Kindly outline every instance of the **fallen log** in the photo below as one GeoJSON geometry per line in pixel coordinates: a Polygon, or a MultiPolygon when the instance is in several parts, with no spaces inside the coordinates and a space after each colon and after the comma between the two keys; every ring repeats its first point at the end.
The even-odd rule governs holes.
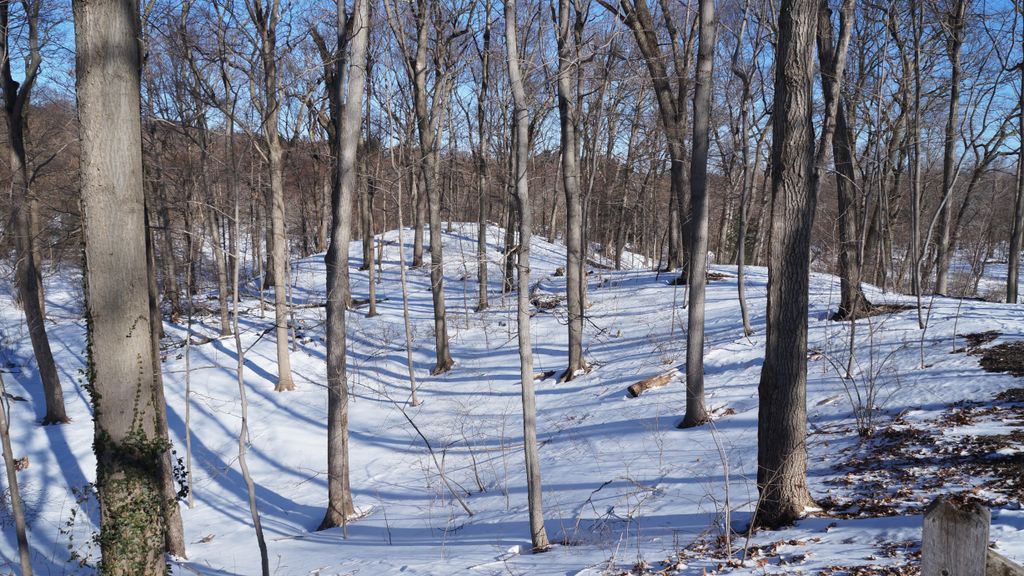
{"type": "Polygon", "coordinates": [[[664,387],[678,374],[676,368],[669,371],[640,381],[633,384],[627,388],[628,393],[634,398],[649,390],[664,387]]]}

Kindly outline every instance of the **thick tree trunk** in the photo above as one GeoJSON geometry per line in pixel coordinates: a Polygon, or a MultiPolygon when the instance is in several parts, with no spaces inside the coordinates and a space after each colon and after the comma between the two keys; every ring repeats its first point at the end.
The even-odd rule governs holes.
{"type": "Polygon", "coordinates": [[[533,550],[545,551],[549,546],[543,518],[541,475],[536,430],[536,400],[534,390],[533,362],[530,331],[530,305],[528,288],[530,269],[531,214],[528,188],[529,132],[528,105],[520,68],[516,26],[516,1],[505,1],[505,30],[509,75],[514,101],[514,128],[516,132],[515,161],[515,189],[519,212],[520,245],[518,250],[519,290],[517,295],[518,309],[517,320],[522,392],[524,443],[530,528],[533,550]]]}
{"type": "Polygon", "coordinates": [[[707,171],[711,106],[711,90],[716,29],[714,9],[714,0],[699,0],[699,19],[700,25],[696,83],[693,104],[693,153],[691,164],[690,214],[692,219],[690,226],[689,290],[687,342],[686,414],[679,427],[691,427],[700,425],[708,420],[704,399],[704,372],[703,365],[705,298],[709,214],[707,192],[707,171]]]}
{"type": "Polygon", "coordinates": [[[806,478],[806,365],[810,236],[816,204],[813,176],[815,153],[812,115],[813,99],[814,46],[818,7],[818,0],[783,0],[779,10],[771,168],[772,199],[765,359],[759,385],[758,448],[758,485],[761,499],[755,524],[774,527],[786,524],[802,516],[811,501],[806,478]]]}
{"type": "Polygon", "coordinates": [[[144,210],[140,100],[139,20],[137,5],[125,0],[74,0],[73,9],[76,38],[77,96],[81,138],[81,194],[85,256],[86,309],[90,342],[90,382],[94,412],[97,487],[100,503],[100,545],[105,575],[164,575],[165,526],[160,464],[168,446],[158,428],[160,424],[151,379],[140,379],[140,374],[151,374],[160,369],[152,359],[144,210]]]}

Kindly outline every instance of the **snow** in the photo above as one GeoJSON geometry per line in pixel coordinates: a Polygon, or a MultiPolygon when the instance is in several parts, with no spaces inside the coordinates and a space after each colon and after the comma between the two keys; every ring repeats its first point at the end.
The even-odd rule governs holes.
{"type": "MultiPolygon", "coordinates": [[[[626,271],[595,269],[589,277],[584,346],[593,370],[565,384],[551,377],[537,383],[538,421],[546,523],[554,550],[531,555],[526,507],[514,298],[500,295],[502,230],[489,228],[491,310],[476,313],[476,225],[458,224],[444,238],[446,294],[454,370],[432,377],[433,330],[428,268],[408,271],[419,406],[409,407],[396,230],[384,234],[383,278],[377,289],[379,317],[365,318],[365,307],[349,313],[351,474],[355,503],[366,516],[341,529],[315,533],[326,504],[326,417],[324,308],[305,307],[294,310],[299,341],[291,359],[296,392],[273,392],[276,369],[271,310],[262,316],[251,284],[241,318],[252,443],[247,458],[257,490],[273,573],[285,575],[386,574],[598,574],[626,572],[641,564],[676,574],[818,573],[834,566],[888,566],[904,561],[920,540],[921,500],[933,495],[919,485],[907,488],[905,516],[863,517],[814,512],[792,528],[753,535],[745,562],[730,569],[716,539],[723,534],[725,510],[734,527],[744,527],[756,505],[757,388],[764,347],[766,269],[747,267],[747,294],[755,335],[744,338],[736,294],[735,266],[712,267],[729,278],[708,283],[705,363],[707,399],[715,425],[677,430],[685,403],[682,376],[633,400],[625,387],[685,363],[685,287],[671,286],[671,276],[641,269],[644,258],[626,253],[626,271]],[[419,435],[407,422],[402,410],[422,431],[474,514],[469,517],[447,492],[419,435]]],[[[991,399],[997,392],[1022,385],[1010,376],[983,372],[975,356],[951,352],[965,344],[957,335],[998,329],[1001,342],[1021,338],[1019,307],[966,300],[927,298],[929,327],[919,330],[916,309],[860,320],[855,327],[856,357],[849,362],[850,324],[827,321],[839,301],[839,280],[825,274],[812,274],[809,329],[808,402],[809,483],[814,497],[847,496],[852,489],[837,485],[851,456],[873,446],[858,439],[853,407],[860,392],[863,420],[877,430],[933,427],[954,402],[991,399]]],[[[71,270],[48,278],[49,331],[72,424],[40,428],[42,395],[23,318],[5,289],[0,298],[0,355],[8,392],[29,400],[11,403],[14,451],[32,462],[19,476],[32,521],[29,534],[37,574],[89,574],[93,569],[68,561],[69,547],[94,564],[98,551],[88,547],[98,517],[94,498],[77,505],[75,492],[95,478],[91,417],[83,383],[85,340],[80,278],[71,270]]],[[[182,506],[189,558],[172,562],[174,574],[259,574],[259,556],[237,461],[239,414],[233,342],[218,340],[191,347],[191,434],[195,507],[182,506]]],[[[167,324],[163,367],[171,432],[178,456],[184,458],[185,392],[184,325],[167,324]]],[[[565,303],[533,316],[535,371],[564,371],[566,343],[565,303]]],[[[564,247],[533,238],[531,281],[543,295],[564,294],[564,247]]],[[[992,540],[1003,554],[1024,562],[1024,513],[1012,498],[993,512],[992,540]]],[[[321,255],[294,261],[292,298],[297,305],[324,301],[324,263],[321,255]]],[[[950,426],[941,441],[1007,433],[1020,423],[981,419],[967,426],[950,426]]],[[[367,297],[367,272],[356,271],[362,250],[357,241],[349,252],[354,298],[367,297]]],[[[14,569],[17,557],[13,526],[3,523],[0,570],[14,569]]],[[[868,288],[874,303],[911,304],[914,300],[868,288]]],[[[195,329],[215,336],[218,318],[202,317],[195,329]]],[[[921,460],[920,477],[935,473],[936,464],[921,460]]],[[[405,257],[410,262],[412,233],[405,231],[405,257]]],[[[732,535],[734,551],[749,543],[744,536],[732,535]]]]}

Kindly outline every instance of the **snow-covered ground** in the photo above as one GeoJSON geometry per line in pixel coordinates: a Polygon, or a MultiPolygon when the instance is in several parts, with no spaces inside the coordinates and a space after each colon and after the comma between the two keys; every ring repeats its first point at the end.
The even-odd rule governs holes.
{"type": "MultiPolygon", "coordinates": [[[[849,360],[850,324],[827,321],[838,300],[838,279],[812,275],[808,374],[809,472],[812,494],[829,508],[784,531],[731,537],[736,559],[749,546],[744,564],[726,568],[722,537],[725,518],[742,528],[756,506],[757,385],[763,355],[766,271],[749,267],[747,289],[755,335],[743,338],[733,267],[713,267],[727,278],[708,283],[706,385],[715,425],[678,431],[685,400],[682,379],[630,399],[626,386],[682,365],[685,358],[685,288],[669,285],[670,276],[642,270],[595,270],[588,278],[588,314],[584,343],[592,371],[566,384],[550,376],[537,384],[546,527],[555,547],[545,554],[530,554],[523,459],[514,298],[501,297],[501,230],[490,228],[491,310],[476,314],[475,224],[456,225],[444,238],[447,320],[456,367],[448,374],[431,376],[433,342],[429,276],[426,268],[409,271],[414,363],[422,406],[409,407],[396,230],[386,234],[378,318],[365,318],[365,307],[349,313],[352,483],[356,504],[367,516],[342,529],[315,533],[326,504],[326,406],[323,307],[299,307],[294,311],[298,342],[292,356],[296,392],[274,393],[276,369],[271,310],[261,316],[256,299],[246,297],[241,318],[252,442],[249,458],[275,575],[393,574],[619,574],[645,567],[673,574],[847,573],[844,567],[863,566],[861,574],[884,573],[915,560],[923,506],[937,493],[969,490],[995,503],[991,538],[1002,553],[1024,562],[1024,516],[1018,496],[995,493],[991,475],[951,476],[943,484],[931,481],[951,466],[940,455],[961,452],[970,440],[1020,429],[1019,411],[989,407],[997,393],[1023,386],[1014,376],[984,372],[959,335],[994,330],[1002,334],[991,344],[1022,339],[1020,307],[950,299],[927,300],[929,327],[919,330],[916,309],[872,317],[855,324],[856,358],[849,360]],[[471,517],[448,495],[425,445],[405,416],[414,420],[473,513],[471,517]],[[860,441],[853,406],[857,395],[874,394],[873,439],[860,441]]],[[[79,278],[67,270],[49,279],[49,330],[72,424],[41,428],[42,396],[23,319],[7,293],[0,295],[0,359],[8,392],[28,400],[10,403],[16,456],[29,456],[31,466],[19,474],[32,521],[29,536],[38,575],[92,573],[69,558],[71,552],[95,562],[89,543],[97,521],[96,499],[77,497],[95,475],[90,411],[82,387],[85,345],[79,278]]],[[[239,410],[233,341],[215,341],[191,347],[191,428],[194,507],[182,509],[190,558],[173,562],[174,574],[258,575],[259,557],[237,461],[239,410]]],[[[164,370],[171,433],[179,456],[185,457],[185,326],[166,324],[164,370]]],[[[535,370],[560,372],[565,366],[566,314],[563,304],[533,316],[535,370]]],[[[550,298],[564,292],[563,247],[534,238],[531,282],[550,298]]],[[[324,267],[321,255],[294,261],[294,303],[315,304],[324,300],[324,267]]],[[[367,297],[367,273],[357,271],[361,247],[355,242],[350,253],[354,298],[367,297]]],[[[4,522],[0,571],[16,569],[14,529],[4,522]]],[[[910,304],[912,299],[868,290],[873,303],[910,304]]],[[[205,317],[196,329],[215,335],[217,318],[205,317]]],[[[406,259],[411,259],[412,232],[406,231],[406,259]]]]}

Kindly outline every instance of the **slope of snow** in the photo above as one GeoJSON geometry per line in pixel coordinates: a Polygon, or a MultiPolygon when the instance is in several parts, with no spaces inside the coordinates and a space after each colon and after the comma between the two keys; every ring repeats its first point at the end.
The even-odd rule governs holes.
{"type": "MultiPolygon", "coordinates": [[[[736,528],[748,522],[756,504],[757,387],[763,354],[766,270],[748,268],[747,293],[755,335],[743,338],[733,267],[713,267],[728,278],[709,283],[707,304],[706,387],[715,425],[677,431],[685,402],[682,378],[633,400],[625,387],[683,364],[685,357],[685,287],[671,286],[669,275],[640,270],[595,270],[588,278],[588,314],[584,342],[592,371],[568,383],[558,383],[567,344],[565,305],[533,315],[534,369],[557,374],[538,382],[538,420],[547,530],[556,547],[546,554],[529,554],[514,298],[501,295],[501,230],[489,229],[491,310],[476,313],[475,224],[458,224],[444,239],[448,324],[455,369],[433,377],[433,329],[428,268],[409,270],[414,365],[422,406],[409,407],[396,230],[384,234],[383,278],[377,289],[379,317],[365,318],[365,306],[349,313],[351,478],[356,504],[367,515],[342,529],[315,533],[326,504],[326,413],[324,325],[324,268],[322,255],[296,260],[292,275],[298,342],[291,358],[297,392],[274,393],[276,369],[271,310],[262,315],[251,294],[241,305],[251,440],[249,458],[274,573],[283,575],[386,574],[618,574],[646,564],[683,575],[718,570],[726,559],[714,540],[724,533],[725,511],[736,528]],[[469,516],[448,493],[421,437],[406,419],[412,419],[474,514],[469,516]]],[[[861,320],[855,325],[856,359],[849,361],[850,324],[827,321],[838,300],[838,279],[816,273],[811,280],[808,378],[809,477],[815,498],[847,495],[835,482],[849,456],[861,448],[848,394],[874,387],[879,429],[895,420],[921,426],[940,417],[953,401],[985,399],[1016,385],[1013,377],[983,372],[974,357],[950,351],[965,344],[953,335],[998,329],[1004,340],[1021,338],[1019,307],[939,298],[929,302],[929,329],[920,331],[915,310],[861,320]],[[852,379],[839,378],[850,364],[852,379]]],[[[30,537],[38,574],[91,574],[92,568],[69,561],[69,548],[93,563],[98,552],[88,547],[98,519],[95,498],[76,503],[76,493],[95,477],[90,411],[82,386],[85,346],[79,279],[65,272],[49,283],[49,330],[72,424],[41,429],[42,395],[21,313],[7,295],[0,296],[0,355],[9,392],[29,400],[11,403],[15,453],[30,456],[31,466],[19,474],[32,518],[30,537]]],[[[236,455],[239,412],[233,340],[217,340],[190,348],[193,508],[182,507],[190,558],[173,562],[174,574],[258,575],[259,557],[236,455]]],[[[754,535],[747,561],[733,573],[816,573],[831,566],[893,564],[921,538],[919,507],[907,515],[882,518],[816,515],[787,530],[754,535]],[[883,551],[894,545],[906,549],[890,558],[883,551]]],[[[185,326],[166,324],[164,374],[171,432],[179,457],[185,457],[185,326]]],[[[531,280],[538,295],[564,295],[563,247],[534,238],[531,280]]],[[[1024,562],[1024,513],[1015,501],[994,512],[992,537],[1004,553],[1024,562]]],[[[3,524],[0,570],[14,569],[17,555],[13,526],[3,524]]],[[[361,250],[356,242],[349,252],[354,298],[367,297],[367,273],[357,271],[361,250]]],[[[912,303],[908,298],[868,291],[874,303],[912,303]]],[[[218,319],[206,316],[195,329],[215,336],[218,319]]],[[[980,424],[955,434],[1002,433],[980,424]]],[[[406,230],[405,258],[411,260],[412,231],[406,230]]],[[[747,542],[734,535],[734,548],[747,542]]]]}

